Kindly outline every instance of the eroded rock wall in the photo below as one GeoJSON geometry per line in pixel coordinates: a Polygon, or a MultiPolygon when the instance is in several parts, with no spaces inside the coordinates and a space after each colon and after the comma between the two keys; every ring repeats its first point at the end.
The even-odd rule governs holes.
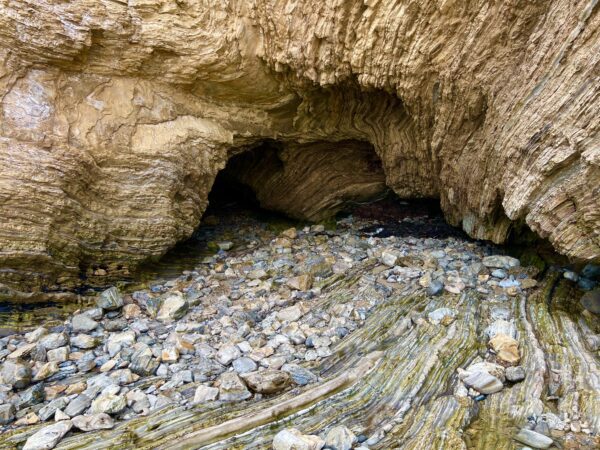
{"type": "Polygon", "coordinates": [[[596,1],[503,3],[399,0],[394,2],[337,0],[331,2],[255,0],[108,1],[86,0],[61,2],[0,0],[0,217],[0,262],[2,280],[23,287],[69,283],[101,266],[110,272],[124,271],[142,259],[158,255],[191,233],[202,215],[213,180],[230,156],[270,138],[285,143],[357,140],[371,143],[382,161],[387,185],[403,197],[439,197],[448,219],[476,237],[503,242],[512,222],[525,223],[566,255],[585,260],[600,260],[600,101],[600,20],[596,1]]]}

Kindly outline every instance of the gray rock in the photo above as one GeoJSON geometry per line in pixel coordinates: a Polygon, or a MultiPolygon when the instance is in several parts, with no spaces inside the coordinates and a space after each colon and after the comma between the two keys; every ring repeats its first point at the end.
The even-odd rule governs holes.
{"type": "Polygon", "coordinates": [[[74,332],[80,332],[87,333],[92,331],[98,327],[98,323],[87,314],[78,314],[74,316],[71,321],[72,328],[74,332]]]}
{"type": "Polygon", "coordinates": [[[32,386],[25,391],[20,394],[20,398],[19,407],[21,409],[35,405],[41,403],[45,400],[45,392],[43,383],[39,383],[32,386]]]}
{"type": "Polygon", "coordinates": [[[526,376],[525,371],[522,366],[518,366],[514,367],[510,367],[506,368],[505,373],[506,379],[509,381],[513,382],[517,382],[521,381],[526,378],[524,377],[526,376]]]}
{"type": "Polygon", "coordinates": [[[219,378],[219,400],[226,402],[241,401],[250,398],[252,395],[244,383],[236,373],[232,372],[223,373],[219,378]]]}
{"type": "Polygon", "coordinates": [[[91,406],[92,400],[88,396],[84,394],[80,394],[73,400],[69,404],[65,409],[64,413],[71,417],[77,416],[81,414],[88,408],[91,406]]]}
{"type": "Polygon", "coordinates": [[[63,410],[67,405],[69,401],[66,397],[60,397],[53,400],[41,409],[39,410],[38,415],[41,421],[45,421],[54,416],[57,410],[63,410]]]}
{"type": "Polygon", "coordinates": [[[124,305],[124,301],[122,296],[119,291],[116,287],[112,287],[102,292],[97,298],[96,301],[97,306],[102,309],[108,311],[118,310],[120,308],[124,305]]]}
{"type": "Polygon", "coordinates": [[[385,265],[389,267],[393,267],[395,266],[398,259],[398,257],[394,252],[390,251],[383,251],[381,257],[381,262],[385,265]]]}
{"type": "Polygon", "coordinates": [[[516,339],[517,333],[516,327],[513,322],[511,322],[501,319],[497,319],[489,326],[485,329],[485,333],[490,340],[497,335],[502,334],[509,336],[516,339]]]}
{"type": "Polygon", "coordinates": [[[295,428],[289,428],[281,431],[275,435],[272,444],[273,450],[321,450],[325,445],[325,441],[318,436],[310,435],[305,435],[295,428]]]}
{"type": "Polygon", "coordinates": [[[563,273],[563,277],[568,280],[575,282],[577,282],[579,278],[579,276],[575,272],[567,270],[563,273]]]}
{"type": "Polygon", "coordinates": [[[488,256],[483,258],[482,262],[486,267],[504,269],[508,269],[520,266],[520,262],[518,259],[508,256],[497,255],[488,256]]]}
{"type": "Polygon", "coordinates": [[[325,439],[325,445],[330,448],[334,450],[349,450],[352,448],[353,444],[357,442],[357,439],[353,432],[344,426],[337,426],[330,429],[327,433],[325,439]]]}
{"type": "Polygon", "coordinates": [[[0,375],[6,384],[12,385],[16,389],[22,389],[29,385],[32,379],[32,373],[31,366],[26,361],[18,360],[12,360],[8,359],[3,363],[0,371],[0,375]]]}
{"type": "Polygon", "coordinates": [[[491,274],[492,276],[499,279],[503,279],[507,277],[507,274],[505,270],[501,269],[496,269],[491,272],[491,274]]]}
{"type": "Polygon", "coordinates": [[[239,374],[241,374],[256,371],[258,367],[256,363],[251,359],[247,357],[242,357],[233,361],[232,365],[234,370],[239,374]]]}
{"type": "Polygon", "coordinates": [[[87,387],[83,393],[90,398],[95,398],[99,392],[103,391],[106,387],[115,385],[115,381],[106,374],[99,374],[88,379],[87,383],[87,387]]]}
{"type": "Polygon", "coordinates": [[[534,429],[535,432],[548,436],[550,436],[551,432],[549,425],[545,420],[538,420],[534,429]]]}
{"type": "Polygon", "coordinates": [[[160,308],[157,315],[157,320],[164,321],[178,320],[184,316],[188,312],[189,305],[186,299],[180,293],[176,293],[170,295],[164,299],[160,308]]]}
{"type": "Polygon", "coordinates": [[[15,418],[16,411],[14,405],[10,404],[3,404],[1,405],[0,406],[0,425],[6,425],[12,422],[15,418]]]}
{"type": "Polygon", "coordinates": [[[48,361],[63,362],[68,360],[69,352],[69,347],[67,346],[62,346],[64,347],[59,347],[55,349],[47,351],[47,357],[48,361]]]}
{"type": "Polygon", "coordinates": [[[195,366],[192,370],[194,379],[194,381],[199,382],[205,382],[209,381],[213,379],[222,373],[226,370],[224,366],[213,360],[209,358],[205,357],[200,357],[197,362],[195,366]]]}
{"type": "Polygon", "coordinates": [[[498,392],[503,389],[503,383],[499,379],[492,375],[486,372],[479,371],[473,373],[466,377],[463,381],[468,387],[470,387],[483,394],[490,394],[498,392]]]}
{"type": "Polygon", "coordinates": [[[302,386],[314,383],[318,381],[317,377],[314,373],[307,369],[303,367],[296,364],[284,364],[281,369],[282,371],[286,372],[290,375],[293,382],[301,386],[302,386]]]}
{"type": "Polygon", "coordinates": [[[116,319],[110,320],[106,320],[103,325],[105,330],[111,332],[124,330],[128,326],[128,322],[124,319],[122,318],[118,318],[116,319]]]}
{"type": "Polygon", "coordinates": [[[515,437],[516,440],[524,444],[537,449],[547,449],[553,444],[553,440],[551,438],[532,430],[527,429],[523,427],[515,437]]]}
{"type": "Polygon", "coordinates": [[[432,280],[430,284],[427,288],[427,294],[431,296],[436,296],[440,294],[443,290],[444,289],[444,285],[442,281],[438,280],[432,280]]]}
{"type": "Polygon", "coordinates": [[[600,288],[597,288],[587,292],[582,296],[580,301],[583,307],[590,312],[596,314],[600,314],[600,288]]]}
{"type": "Polygon", "coordinates": [[[100,413],[84,416],[80,415],[73,418],[72,422],[75,427],[81,430],[86,432],[104,429],[112,429],[114,426],[114,421],[108,414],[104,413],[100,413]]]}
{"type": "Polygon", "coordinates": [[[131,356],[130,370],[134,373],[141,376],[150,376],[154,374],[159,365],[159,361],[154,356],[150,348],[144,344],[137,344],[141,346],[131,356]]]}
{"type": "Polygon", "coordinates": [[[40,430],[28,438],[22,450],[48,450],[54,448],[69,431],[72,427],[72,422],[69,420],[65,420],[45,427],[40,430]]]}
{"type": "Polygon", "coordinates": [[[63,333],[52,333],[47,335],[43,337],[39,340],[39,344],[47,350],[51,350],[68,345],[69,343],[69,337],[67,333],[61,332],[63,333]]]}
{"type": "Polygon", "coordinates": [[[38,327],[38,328],[30,332],[25,335],[27,342],[31,343],[36,342],[38,342],[40,338],[48,334],[48,330],[44,327],[38,327]]]}
{"type": "Polygon", "coordinates": [[[264,394],[271,394],[279,392],[285,389],[290,384],[291,378],[288,373],[280,370],[267,369],[267,370],[242,374],[241,377],[246,383],[252,391],[264,394]]]}

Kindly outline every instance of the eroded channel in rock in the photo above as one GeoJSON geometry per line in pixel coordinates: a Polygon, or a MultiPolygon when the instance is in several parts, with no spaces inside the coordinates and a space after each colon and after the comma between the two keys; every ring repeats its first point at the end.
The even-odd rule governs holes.
{"type": "MultiPolygon", "coordinates": [[[[98,306],[67,317],[64,325],[0,339],[2,366],[1,445],[9,448],[56,440],[56,448],[285,448],[291,441],[358,448],[516,448],[549,444],[571,448],[593,448],[598,445],[600,390],[598,318],[583,310],[577,301],[581,293],[574,273],[558,267],[541,268],[502,254],[502,249],[469,239],[446,224],[427,203],[405,204],[395,199],[353,208],[354,213],[320,225],[306,225],[229,205],[223,193],[225,208],[210,211],[196,234],[199,243],[179,263],[192,264],[181,276],[173,275],[184,268],[166,265],[148,268],[143,277],[149,288],[120,293],[112,289],[97,297],[98,306]]],[[[593,268],[580,273],[593,283],[593,268]]]]}

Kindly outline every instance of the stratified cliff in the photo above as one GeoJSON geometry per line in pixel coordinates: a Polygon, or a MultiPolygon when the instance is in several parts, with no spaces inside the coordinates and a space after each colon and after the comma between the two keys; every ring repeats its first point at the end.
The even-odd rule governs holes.
{"type": "MultiPolygon", "coordinates": [[[[503,242],[513,223],[525,224],[552,243],[559,252],[583,260],[600,260],[600,16],[596,1],[491,2],[339,0],[326,1],[224,0],[82,0],[76,1],[0,0],[0,253],[1,281],[22,287],[65,285],[100,268],[111,273],[123,271],[143,259],[158,255],[193,232],[201,217],[215,176],[231,156],[271,139],[294,151],[319,148],[334,152],[341,141],[352,141],[355,148],[372,147],[381,160],[387,186],[405,197],[439,197],[447,219],[476,237],[503,242]]],[[[300,211],[302,201],[312,202],[318,176],[285,179],[300,211]]],[[[336,204],[339,185],[323,181],[324,208],[336,204]]],[[[328,172],[304,153],[305,163],[326,178],[328,172]]],[[[349,175],[348,185],[366,186],[349,175]]]]}

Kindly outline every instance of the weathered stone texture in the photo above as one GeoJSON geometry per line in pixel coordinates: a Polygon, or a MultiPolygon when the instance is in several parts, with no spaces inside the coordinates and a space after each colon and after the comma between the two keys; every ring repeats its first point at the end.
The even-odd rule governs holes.
{"type": "Polygon", "coordinates": [[[387,185],[403,197],[439,197],[448,219],[473,236],[503,242],[513,222],[524,223],[566,255],[586,260],[600,260],[600,71],[600,15],[595,1],[470,2],[405,0],[389,1],[336,0],[330,1],[219,0],[139,1],[80,0],[76,1],[0,0],[0,261],[2,282],[22,287],[68,283],[102,265],[110,274],[126,270],[140,260],[158,255],[193,232],[204,210],[214,178],[230,156],[269,139],[293,146],[356,140],[370,143],[381,159],[387,185]]]}

